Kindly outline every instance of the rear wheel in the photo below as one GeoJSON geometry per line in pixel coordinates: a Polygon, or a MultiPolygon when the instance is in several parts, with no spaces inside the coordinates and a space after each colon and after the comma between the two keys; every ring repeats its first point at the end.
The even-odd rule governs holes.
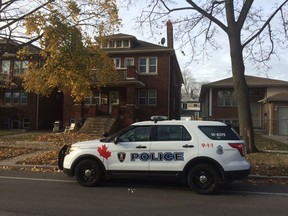
{"type": "Polygon", "coordinates": [[[96,161],[90,159],[86,159],[82,161],[76,166],[75,173],[76,178],[79,184],[86,187],[90,187],[98,185],[100,183],[102,176],[101,168],[100,167],[96,161]]]}
{"type": "Polygon", "coordinates": [[[212,166],[205,164],[198,164],[189,171],[188,178],[188,183],[190,187],[191,188],[196,192],[200,194],[209,194],[214,193],[219,183],[219,176],[216,170],[212,166]]]}

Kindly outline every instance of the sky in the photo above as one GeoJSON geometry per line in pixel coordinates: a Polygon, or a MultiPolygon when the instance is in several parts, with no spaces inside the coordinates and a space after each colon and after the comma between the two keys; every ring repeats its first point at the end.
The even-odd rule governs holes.
{"type": "MultiPolygon", "coordinates": [[[[174,41],[174,46],[179,63],[182,70],[186,69],[190,71],[195,79],[199,82],[212,82],[230,77],[232,76],[228,44],[227,35],[222,35],[224,36],[218,39],[222,45],[222,48],[211,52],[211,56],[208,60],[204,60],[200,62],[193,62],[187,65],[190,62],[191,58],[189,55],[183,55],[180,48],[180,41],[174,41]]],[[[163,35],[156,35],[152,36],[150,30],[144,31],[140,31],[138,22],[136,24],[135,18],[141,13],[143,6],[142,1],[138,1],[138,4],[131,4],[128,9],[119,7],[119,15],[122,20],[122,26],[119,31],[119,32],[136,36],[137,39],[157,44],[160,42],[162,37],[166,37],[166,29],[163,29],[163,35]]],[[[268,63],[270,67],[269,71],[263,70],[256,71],[251,64],[245,62],[246,75],[249,75],[288,81],[288,61],[287,56],[284,50],[279,50],[277,58],[275,55],[268,63]]],[[[271,0],[261,0],[262,5],[269,5],[264,2],[268,2],[271,0]]],[[[191,52],[191,48],[187,47],[185,49],[185,53],[191,52]]],[[[171,17],[171,21],[173,22],[173,17],[171,17]]]]}

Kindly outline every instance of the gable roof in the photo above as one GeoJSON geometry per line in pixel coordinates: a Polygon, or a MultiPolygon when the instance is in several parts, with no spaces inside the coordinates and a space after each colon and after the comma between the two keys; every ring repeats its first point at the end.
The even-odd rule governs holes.
{"type": "MultiPolygon", "coordinates": [[[[22,44],[19,42],[13,40],[7,39],[0,39],[0,54],[9,53],[17,54],[16,53],[18,50],[19,52],[19,49],[23,48],[23,44],[22,44]]],[[[33,54],[40,54],[38,53],[42,50],[40,48],[32,44],[28,44],[30,45],[27,45],[30,53],[33,54]]]]}
{"type": "MultiPolygon", "coordinates": [[[[277,87],[288,87],[288,81],[284,81],[280,80],[265,78],[253,76],[245,75],[245,77],[247,84],[249,88],[258,88],[277,87]]],[[[210,88],[229,88],[234,89],[233,82],[233,78],[231,77],[226,79],[225,79],[209,83],[202,85],[200,94],[200,98],[203,98],[204,96],[210,88]]]]}
{"type": "MultiPolygon", "coordinates": [[[[253,76],[245,75],[245,77],[248,87],[264,87],[283,86],[287,86],[288,88],[288,81],[285,81],[273,79],[259,77],[253,76]]],[[[203,87],[232,87],[233,89],[233,81],[232,77],[225,79],[209,83],[203,85],[203,87]]]]}

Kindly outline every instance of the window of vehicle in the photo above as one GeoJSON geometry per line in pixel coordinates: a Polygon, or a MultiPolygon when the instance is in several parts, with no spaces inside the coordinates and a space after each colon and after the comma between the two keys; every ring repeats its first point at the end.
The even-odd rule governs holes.
{"type": "Polygon", "coordinates": [[[240,138],[238,134],[229,126],[199,126],[199,129],[208,137],[213,140],[240,140],[240,138]]]}
{"type": "Polygon", "coordinates": [[[234,97],[234,93],[233,90],[221,90],[217,92],[217,105],[221,107],[233,107],[237,106],[237,102],[234,97]]]}
{"type": "Polygon", "coordinates": [[[156,132],[155,141],[187,141],[192,139],[191,136],[185,127],[181,125],[158,125],[157,128],[156,132]]]}
{"type": "Polygon", "coordinates": [[[127,131],[122,134],[117,138],[118,142],[135,142],[148,141],[150,140],[150,136],[151,128],[153,126],[136,126],[138,127],[134,127],[127,131]]]}
{"type": "Polygon", "coordinates": [[[139,58],[139,73],[144,74],[158,73],[157,72],[157,58],[155,57],[143,57],[139,58]]]}

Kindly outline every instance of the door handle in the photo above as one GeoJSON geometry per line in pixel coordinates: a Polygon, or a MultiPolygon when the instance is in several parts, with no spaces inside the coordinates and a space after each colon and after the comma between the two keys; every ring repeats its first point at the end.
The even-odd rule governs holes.
{"type": "Polygon", "coordinates": [[[183,145],[182,147],[187,148],[193,148],[194,146],[195,145],[191,145],[185,144],[187,145],[183,145]]]}
{"type": "Polygon", "coordinates": [[[140,145],[135,147],[138,149],[145,149],[147,147],[145,146],[140,145]]]}

